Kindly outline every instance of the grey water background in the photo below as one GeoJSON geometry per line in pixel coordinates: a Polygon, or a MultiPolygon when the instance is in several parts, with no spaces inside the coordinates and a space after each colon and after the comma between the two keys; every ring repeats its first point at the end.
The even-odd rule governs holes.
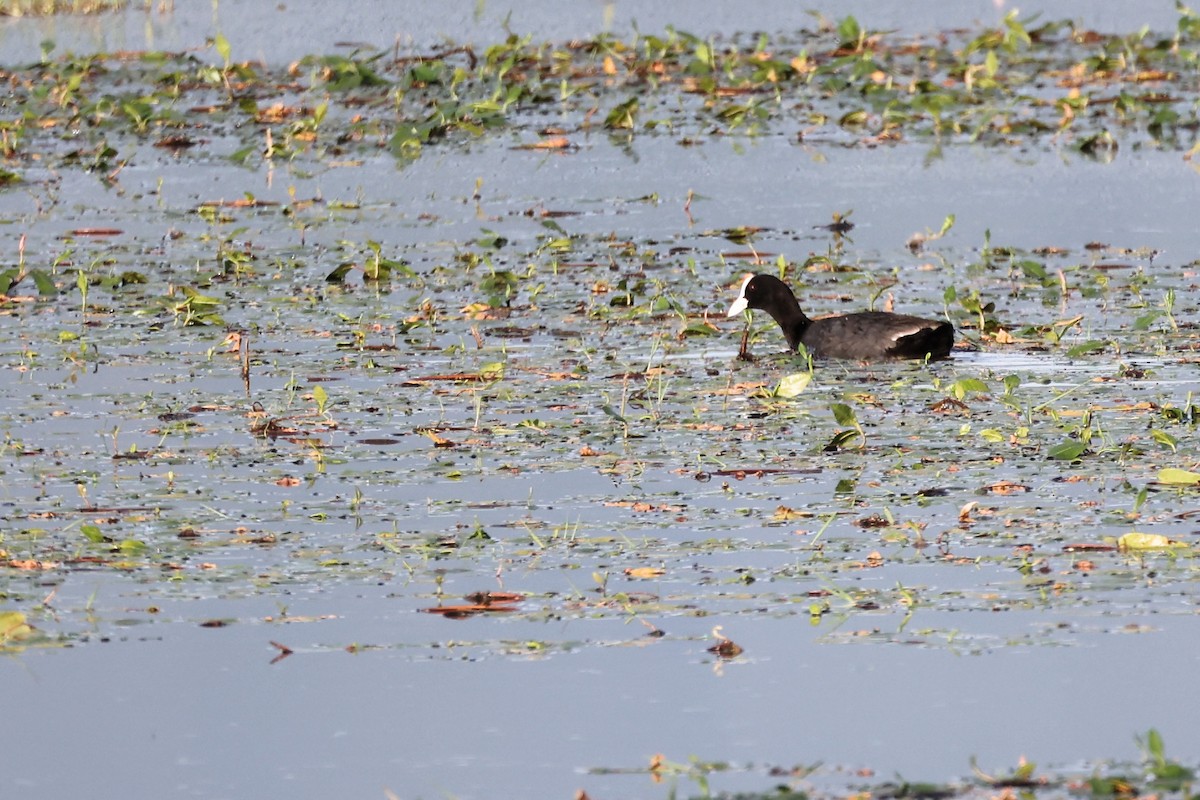
{"type": "Polygon", "coordinates": [[[169,14],[135,7],[119,14],[80,18],[0,19],[0,44],[9,63],[37,59],[42,41],[53,40],[60,51],[89,52],[152,49],[175,50],[204,49],[204,39],[223,32],[239,57],[276,62],[359,44],[385,49],[394,45],[431,47],[444,42],[487,44],[503,39],[509,31],[543,40],[566,40],[610,33],[623,37],[636,29],[652,32],[671,27],[702,36],[763,31],[778,32],[812,25],[815,13],[831,20],[854,14],[873,28],[917,32],[998,23],[1006,13],[1017,9],[1021,16],[1076,20],[1100,30],[1172,29],[1177,17],[1173,3],[1072,0],[1014,3],[1005,1],[915,2],[856,0],[834,3],[775,1],[742,3],[669,0],[663,2],[582,0],[533,0],[516,4],[466,0],[439,2],[369,0],[353,4],[303,0],[265,4],[251,0],[195,0],[171,3],[169,14]]]}
{"type": "MultiPolygon", "coordinates": [[[[299,581],[282,594],[260,599],[241,582],[229,596],[155,595],[139,578],[80,573],[57,587],[59,603],[104,603],[103,642],[4,659],[7,723],[0,735],[3,797],[381,797],[386,787],[400,797],[568,797],[582,786],[594,797],[659,797],[667,792],[644,777],[586,775],[594,767],[638,768],[659,752],[757,765],[821,761],[928,781],[963,776],[973,756],[986,768],[1002,769],[1023,756],[1086,770],[1088,758],[1134,756],[1132,734],[1155,726],[1188,757],[1200,737],[1194,706],[1198,649],[1194,599],[1184,591],[1146,609],[1134,603],[1079,616],[1081,633],[1071,641],[1027,636],[1064,618],[1031,609],[974,613],[977,639],[962,648],[823,643],[825,632],[800,617],[742,614],[732,632],[748,658],[717,669],[702,656],[712,618],[677,619],[663,625],[683,638],[657,650],[571,644],[633,640],[627,624],[570,619],[518,625],[505,639],[553,638],[564,651],[543,659],[486,652],[397,648],[385,655],[295,657],[269,668],[264,625],[238,624],[215,633],[190,624],[148,624],[119,610],[153,600],[168,620],[274,613],[285,600],[295,613],[335,609],[338,618],[311,634],[314,649],[331,642],[487,640],[497,623],[489,617],[450,623],[395,602],[386,583],[299,581]]],[[[928,166],[911,151],[824,150],[818,160],[791,144],[768,138],[735,152],[730,144],[684,150],[661,138],[637,142],[637,160],[610,146],[533,170],[502,143],[424,156],[402,172],[351,170],[295,180],[299,189],[380,202],[357,223],[377,235],[433,247],[479,230],[463,200],[482,177],[492,209],[610,203],[654,191],[674,202],[581,219],[579,230],[621,228],[647,238],[679,229],[681,198],[692,188],[709,197],[696,211],[711,228],[752,222],[780,228],[827,221],[832,209],[856,208],[855,249],[875,254],[955,212],[955,239],[966,252],[990,230],[998,240],[1026,247],[1100,239],[1194,259],[1197,174],[1172,153],[1131,150],[1107,165],[1074,154],[953,149],[928,166]],[[433,232],[410,223],[430,210],[448,221],[433,232]]],[[[497,40],[504,28],[551,40],[674,26],[700,34],[753,30],[784,31],[811,23],[804,3],[657,3],[320,3],[178,2],[169,14],[132,10],[111,17],[0,21],[0,59],[7,63],[37,60],[42,40],[54,39],[55,52],[154,48],[206,50],[205,39],[221,31],[237,57],[278,62],[355,45],[422,47],[497,40]]],[[[28,425],[62,446],[99,437],[111,423],[90,404],[158,371],[158,366],[82,375],[77,401],[96,421],[76,431],[18,417],[32,396],[60,391],[69,369],[24,378],[9,369],[7,426],[28,425]]],[[[70,219],[34,217],[29,195],[5,195],[0,212],[26,220],[32,243],[48,243],[81,220],[151,232],[157,226],[132,199],[107,197],[88,176],[67,174],[59,192],[77,200],[70,219]]],[[[927,31],[996,21],[1012,7],[990,3],[859,3],[826,4],[828,18],[853,13],[872,27],[927,31]]],[[[541,507],[566,506],[569,521],[611,490],[610,480],[581,469],[578,474],[485,481],[470,491],[514,502],[534,492],[541,507]]],[[[1022,4],[1021,11],[1077,19],[1106,30],[1171,29],[1173,3],[1067,3],[1022,4]]],[[[246,181],[234,168],[176,174],[165,168],[179,204],[246,181]]],[[[154,377],[137,388],[189,399],[213,389],[154,377]]],[[[722,368],[732,356],[732,341],[698,346],[695,358],[722,368]]],[[[768,539],[777,529],[740,531],[733,520],[722,533],[768,539]]],[[[963,623],[936,609],[920,619],[926,625],[963,623]]],[[[1182,401],[1192,372],[1171,373],[1182,401]]],[[[668,490],[691,491],[695,483],[659,478],[668,490]]],[[[29,487],[7,485],[10,502],[30,496],[29,487]]],[[[398,486],[387,499],[401,505],[413,494],[398,486]]],[[[281,393],[286,379],[276,376],[259,383],[281,393]]],[[[732,520],[737,504],[709,500],[732,520]]],[[[153,349],[187,348],[187,341],[150,343],[153,349]]],[[[240,501],[252,512],[269,502],[247,496],[240,501]]],[[[454,484],[416,492],[454,496],[454,484]]],[[[964,582],[963,572],[945,568],[946,583],[964,582]]],[[[954,369],[983,371],[969,356],[954,369]]]]}

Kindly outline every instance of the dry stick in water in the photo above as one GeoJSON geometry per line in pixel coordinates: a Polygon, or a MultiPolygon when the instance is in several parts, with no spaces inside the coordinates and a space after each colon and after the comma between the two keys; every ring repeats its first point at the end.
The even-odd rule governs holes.
{"type": "Polygon", "coordinates": [[[248,398],[251,392],[250,379],[250,335],[248,331],[242,334],[240,338],[239,348],[241,361],[241,375],[248,398]]]}

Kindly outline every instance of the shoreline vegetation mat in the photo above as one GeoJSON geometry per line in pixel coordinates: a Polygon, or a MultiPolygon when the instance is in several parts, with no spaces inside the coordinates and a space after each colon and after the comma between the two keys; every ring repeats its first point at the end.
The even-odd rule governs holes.
{"type": "Polygon", "coordinates": [[[905,35],[871,31],[851,16],[810,31],[701,39],[679,30],[560,43],[538,42],[515,35],[487,48],[450,44],[426,51],[360,50],[347,55],[310,55],[284,67],[237,60],[225,36],[217,34],[208,53],[133,52],[56,57],[48,41],[43,64],[5,67],[9,106],[22,112],[5,123],[5,157],[11,166],[37,156],[45,167],[76,163],[91,168],[122,164],[122,150],[98,144],[109,137],[129,136],[129,146],[147,142],[185,158],[201,142],[203,155],[252,166],[267,158],[354,156],[383,148],[399,160],[415,159],[429,145],[465,146],[472,138],[519,133],[522,147],[550,150],[575,148],[570,136],[604,130],[617,137],[655,134],[675,137],[684,147],[717,137],[781,135],[823,145],[879,147],[912,140],[934,147],[966,143],[1016,148],[1069,146],[1101,159],[1120,146],[1180,149],[1189,159],[1195,152],[1198,15],[1181,5],[1177,31],[1104,34],[1061,21],[1022,20],[1014,10],[998,28],[905,35]],[[86,146],[62,153],[61,142],[75,136],[86,146]]]}

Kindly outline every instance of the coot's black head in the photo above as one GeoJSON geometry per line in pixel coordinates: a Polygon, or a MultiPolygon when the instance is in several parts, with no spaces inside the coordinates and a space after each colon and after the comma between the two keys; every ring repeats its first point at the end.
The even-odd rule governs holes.
{"type": "Polygon", "coordinates": [[[783,281],[766,273],[747,276],[741,287],[739,294],[728,311],[728,317],[734,317],[750,308],[767,312],[779,325],[788,340],[789,347],[795,351],[811,322],[803,313],[793,292],[783,281]]]}
{"type": "Polygon", "coordinates": [[[792,290],[781,280],[769,274],[748,275],[743,282],[738,295],[728,311],[728,317],[734,317],[748,309],[757,309],[766,311],[778,319],[776,312],[786,310],[789,314],[798,309],[799,305],[792,290]]]}

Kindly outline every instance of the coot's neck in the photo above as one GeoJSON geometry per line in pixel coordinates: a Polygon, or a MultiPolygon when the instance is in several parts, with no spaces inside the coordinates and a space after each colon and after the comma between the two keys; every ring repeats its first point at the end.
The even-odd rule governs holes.
{"type": "Polygon", "coordinates": [[[794,351],[798,349],[802,337],[812,322],[802,311],[799,304],[790,288],[780,281],[774,285],[777,291],[772,292],[771,301],[764,304],[763,309],[776,321],[787,339],[790,349],[794,351]]]}

